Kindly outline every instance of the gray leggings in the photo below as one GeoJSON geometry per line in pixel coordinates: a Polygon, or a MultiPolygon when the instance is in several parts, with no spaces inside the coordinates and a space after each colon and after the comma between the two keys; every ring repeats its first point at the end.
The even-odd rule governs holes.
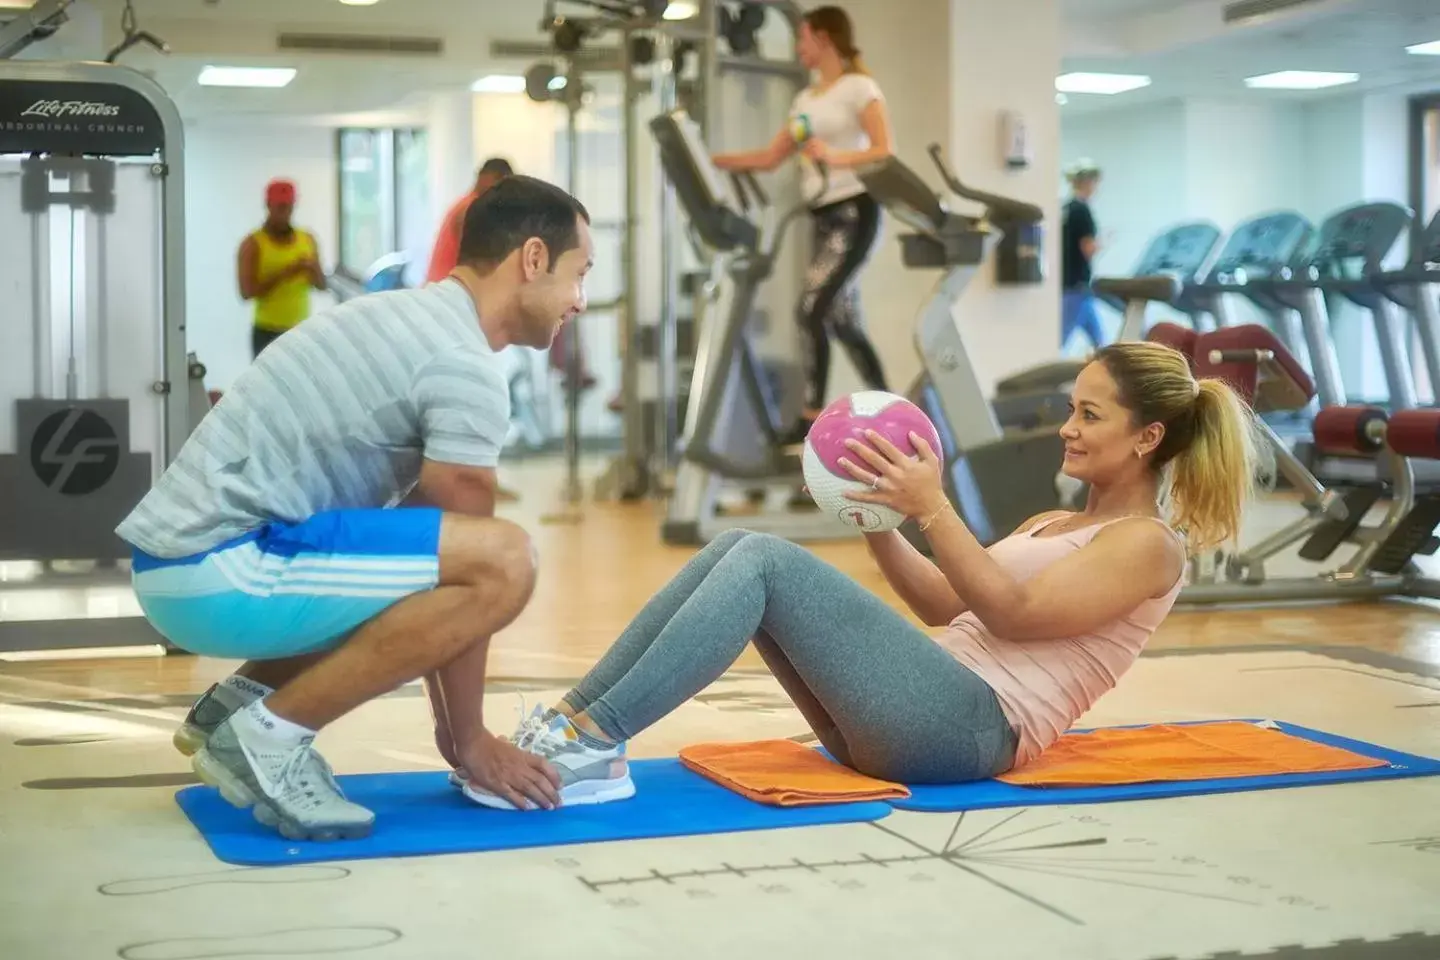
{"type": "Polygon", "coordinates": [[[606,735],[618,741],[631,738],[672,711],[724,674],[751,640],[823,744],[837,760],[867,775],[904,783],[945,783],[987,778],[1007,770],[1013,762],[1017,739],[990,687],[876,595],[803,548],[772,535],[730,530],[707,545],[643,608],[604,657],[564,699],[576,713],[584,711],[606,735]]]}

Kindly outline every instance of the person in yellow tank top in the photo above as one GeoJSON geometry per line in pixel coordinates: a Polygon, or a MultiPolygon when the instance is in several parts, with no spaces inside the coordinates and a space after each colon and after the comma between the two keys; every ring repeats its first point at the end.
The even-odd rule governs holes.
{"type": "Polygon", "coordinates": [[[266,188],[267,217],[263,226],[246,237],[239,250],[238,279],[242,299],[255,301],[252,336],[253,355],[257,357],[270,343],[308,317],[310,312],[310,290],[327,288],[326,278],[320,266],[318,245],[312,233],[293,227],[292,219],[296,193],[294,184],[285,180],[273,180],[266,188]]]}

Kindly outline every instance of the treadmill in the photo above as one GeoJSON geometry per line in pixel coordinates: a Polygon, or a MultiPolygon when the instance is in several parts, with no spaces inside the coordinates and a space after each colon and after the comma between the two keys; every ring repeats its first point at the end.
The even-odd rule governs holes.
{"type": "Polygon", "coordinates": [[[1371,277],[1371,285],[1394,304],[1408,312],[1416,327],[1425,369],[1432,394],[1432,404],[1440,403],[1440,308],[1436,305],[1440,294],[1440,212],[1436,213],[1426,229],[1415,241],[1407,265],[1397,270],[1380,272],[1371,277]]]}
{"type": "MultiPolygon", "coordinates": [[[[1162,276],[1172,276],[1181,284],[1181,293],[1171,305],[1185,314],[1197,332],[1205,332],[1215,326],[1215,321],[1206,311],[1198,309],[1187,302],[1182,293],[1198,280],[1219,245],[1223,235],[1219,227],[1210,221],[1195,221],[1175,226],[1154,238],[1131,275],[1135,279],[1162,276]]],[[[1142,340],[1147,332],[1142,313],[1138,319],[1128,313],[1126,300],[1098,287],[1098,280],[1092,285],[1097,296],[1122,315],[1122,324],[1116,340],[1142,340]]]]}
{"type": "MultiPolygon", "coordinates": [[[[1006,430],[1025,430],[1063,422],[1067,415],[1070,392],[1075,379],[1088,360],[1064,359],[1044,363],[1019,372],[997,382],[992,403],[997,420],[1006,430]]],[[[1222,236],[1219,227],[1207,221],[1195,221],[1177,225],[1161,233],[1152,240],[1133,272],[1134,279],[1166,275],[1179,279],[1183,289],[1189,287],[1204,268],[1222,236]]],[[[1096,296],[1122,313],[1123,317],[1117,340],[1141,340],[1145,336],[1144,301],[1132,301],[1129,307],[1119,298],[1107,292],[1103,285],[1093,288],[1096,296]]],[[[1197,323],[1204,312],[1187,310],[1183,292],[1173,305],[1197,323]]]]}
{"type": "MultiPolygon", "coordinates": [[[[1389,394],[1388,403],[1376,404],[1393,410],[1412,409],[1417,405],[1415,383],[1408,359],[1407,324],[1396,303],[1379,289],[1375,279],[1384,272],[1383,262],[1403,235],[1409,230],[1414,218],[1411,210],[1393,202],[1357,204],[1337,211],[1323,222],[1309,265],[1313,282],[1326,298],[1326,312],[1332,319],[1338,311],[1334,309],[1336,299],[1344,299],[1371,313],[1389,394]]],[[[1343,392],[1340,402],[1370,402],[1351,389],[1343,392]]]]}
{"type": "MultiPolygon", "coordinates": [[[[1290,303],[1275,294],[1275,283],[1289,280],[1299,269],[1302,273],[1314,227],[1304,216],[1292,211],[1276,211],[1258,215],[1237,225],[1203,279],[1183,290],[1180,299],[1187,315],[1208,314],[1218,328],[1235,324],[1228,298],[1238,295],[1250,300],[1269,318],[1269,325],[1293,356],[1305,357],[1302,325],[1290,303]]],[[[1316,308],[1322,310],[1318,291],[1312,291],[1316,308]]],[[[1317,390],[1321,379],[1316,376],[1317,390]]]]}

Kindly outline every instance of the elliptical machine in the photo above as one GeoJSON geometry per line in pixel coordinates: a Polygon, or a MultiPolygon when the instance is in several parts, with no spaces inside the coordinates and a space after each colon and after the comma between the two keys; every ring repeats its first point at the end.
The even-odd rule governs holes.
{"type": "MultiPolygon", "coordinates": [[[[1041,224],[1044,212],[1036,205],[966,188],[946,166],[938,145],[932,144],[928,152],[950,191],[985,208],[981,218],[951,212],[919,176],[894,156],[856,172],[869,193],[915,232],[901,234],[902,260],[907,268],[943,270],[915,323],[915,341],[924,371],[908,393],[911,400],[921,406],[937,427],[945,456],[945,490],[961,516],[982,545],[999,541],[1034,514],[1063,505],[1056,479],[1063,457],[1063,442],[1053,426],[1005,433],[983,389],[952,312],[952,307],[1005,231],[1041,224]]],[[[912,522],[901,529],[916,547],[925,550],[925,541],[912,522]]]]}
{"type": "Polygon", "coordinates": [[[667,544],[700,546],[728,528],[741,526],[798,541],[850,537],[855,532],[794,494],[803,482],[799,452],[784,445],[780,403],[767,379],[747,329],[761,285],[771,276],[779,247],[789,223],[807,208],[803,202],[774,219],[771,203],[752,173],[730,174],[729,181],[713,166],[697,125],[683,109],[656,116],[649,125],[659,147],[660,160],[698,240],[723,262],[726,281],[719,284],[699,338],[676,478],[661,536],[667,544]],[[728,514],[719,501],[726,483],[739,483],[749,491],[760,491],[766,500],[781,499],[780,508],[728,514]]]}

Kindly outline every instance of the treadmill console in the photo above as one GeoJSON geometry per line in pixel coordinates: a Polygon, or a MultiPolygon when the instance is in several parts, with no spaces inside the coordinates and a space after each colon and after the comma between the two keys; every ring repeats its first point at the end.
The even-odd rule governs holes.
{"type": "Polygon", "coordinates": [[[1216,225],[1206,222],[1196,222],[1177,226],[1159,235],[1150,243],[1134,272],[1135,277],[1146,277],[1161,274],[1175,275],[1185,284],[1191,283],[1200,273],[1221,237],[1221,231],[1216,225]]]}
{"type": "Polygon", "coordinates": [[[1356,205],[1334,213],[1322,223],[1315,247],[1309,258],[1309,264],[1321,277],[1366,276],[1383,271],[1383,261],[1398,240],[1410,227],[1413,217],[1411,211],[1397,204],[1381,202],[1356,205]]]}
{"type": "Polygon", "coordinates": [[[1209,277],[1226,282],[1244,282],[1251,280],[1280,277],[1303,257],[1307,243],[1313,231],[1311,224],[1299,213],[1279,212],[1259,216],[1243,222],[1236,227],[1209,272],[1209,277]]]}
{"type": "Polygon", "coordinates": [[[734,197],[723,175],[713,164],[697,125],[683,109],[655,117],[649,125],[659,147],[661,162],[692,225],[704,243],[717,252],[727,252],[735,249],[756,250],[759,244],[760,229],[754,222],[736,211],[734,197]]]}

